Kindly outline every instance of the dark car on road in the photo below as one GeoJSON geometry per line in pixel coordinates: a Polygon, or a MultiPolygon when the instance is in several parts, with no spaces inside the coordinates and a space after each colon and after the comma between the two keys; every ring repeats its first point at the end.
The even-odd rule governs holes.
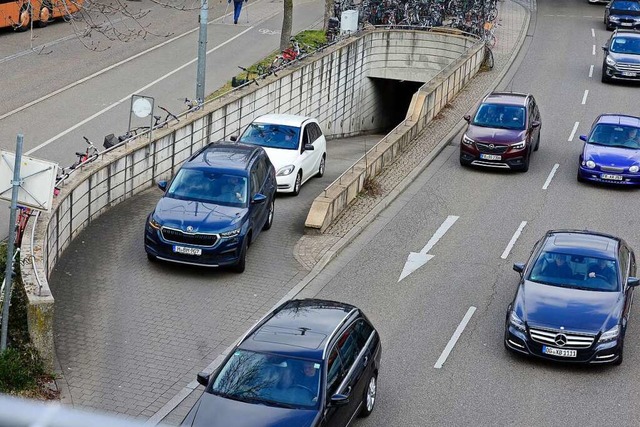
{"type": "Polygon", "coordinates": [[[581,135],[580,139],[585,141],[583,149],[579,159],[577,178],[581,183],[587,181],[619,185],[640,185],[640,117],[616,114],[601,114],[594,122],[588,135],[581,135]]]}
{"type": "Polygon", "coordinates": [[[377,380],[381,356],[381,344],[379,335],[363,312],[354,306],[338,302],[314,299],[289,300],[275,309],[248,331],[213,374],[201,373],[197,376],[198,382],[206,387],[204,392],[183,421],[181,426],[220,427],[345,427],[358,415],[367,416],[373,411],[377,393],[377,380]]]}
{"type": "Polygon", "coordinates": [[[595,232],[571,230],[548,231],[535,245],[527,264],[516,263],[513,267],[521,276],[514,300],[507,309],[504,342],[506,348],[515,352],[558,361],[589,363],[609,363],[618,364],[622,363],[625,334],[635,287],[639,284],[634,253],[624,240],[610,235],[595,232]]]}
{"type": "Polygon", "coordinates": [[[170,183],[161,180],[158,185],[165,193],[147,219],[145,229],[145,248],[149,260],[154,261],[158,259],[186,264],[217,267],[229,266],[238,272],[244,271],[247,249],[263,229],[267,230],[271,227],[274,215],[276,186],[275,170],[266,153],[261,147],[245,144],[220,142],[207,145],[192,156],[184,163],[170,183]]]}
{"type": "Polygon", "coordinates": [[[494,92],[486,96],[482,101],[473,116],[465,115],[465,120],[469,123],[462,137],[460,145],[460,162],[464,167],[469,165],[528,171],[532,152],[538,150],[540,142],[541,120],[539,109],[534,97],[530,94],[494,92]]]}
{"type": "Polygon", "coordinates": [[[607,30],[612,30],[617,28],[628,29],[640,29],[640,0],[613,0],[605,7],[604,18],[604,23],[607,30]]]}
{"type": "Polygon", "coordinates": [[[640,32],[624,30],[616,30],[607,42],[603,47],[604,53],[601,81],[606,83],[615,80],[640,81],[640,32]]]}

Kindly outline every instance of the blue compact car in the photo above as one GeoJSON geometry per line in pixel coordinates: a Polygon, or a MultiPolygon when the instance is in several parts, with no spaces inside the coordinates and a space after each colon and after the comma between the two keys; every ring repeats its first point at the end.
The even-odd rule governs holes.
{"type": "Polygon", "coordinates": [[[593,124],[589,136],[581,135],[580,139],[585,142],[579,161],[577,180],[581,182],[589,181],[621,185],[640,185],[640,118],[632,116],[615,114],[603,114],[598,117],[593,124]]]}
{"type": "Polygon", "coordinates": [[[145,229],[145,248],[149,261],[161,260],[187,264],[216,267],[229,266],[237,272],[244,272],[247,249],[262,230],[268,230],[272,225],[275,205],[274,200],[277,187],[274,168],[264,150],[260,146],[222,142],[207,145],[189,158],[170,182],[162,181],[157,184],[165,192],[152,213],[148,216],[145,229]]]}
{"type": "Polygon", "coordinates": [[[635,287],[639,284],[634,253],[624,240],[610,235],[586,231],[566,230],[549,231],[535,245],[527,264],[516,263],[513,267],[521,276],[514,300],[507,309],[504,342],[506,348],[515,352],[563,362],[597,363],[611,363],[619,365],[622,361],[625,335],[635,287]]]}

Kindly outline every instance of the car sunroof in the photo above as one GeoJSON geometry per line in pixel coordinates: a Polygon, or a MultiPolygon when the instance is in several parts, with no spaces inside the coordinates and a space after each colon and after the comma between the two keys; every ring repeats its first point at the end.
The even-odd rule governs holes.
{"type": "Polygon", "coordinates": [[[326,338],[326,334],[319,333],[303,328],[294,328],[270,326],[265,325],[256,332],[252,339],[256,341],[283,344],[310,349],[318,349],[326,338]]]}
{"type": "Polygon", "coordinates": [[[609,243],[607,240],[591,236],[575,234],[571,234],[567,235],[556,235],[554,239],[554,245],[559,246],[572,246],[570,247],[579,246],[585,248],[595,249],[603,251],[607,250],[609,243]]]}

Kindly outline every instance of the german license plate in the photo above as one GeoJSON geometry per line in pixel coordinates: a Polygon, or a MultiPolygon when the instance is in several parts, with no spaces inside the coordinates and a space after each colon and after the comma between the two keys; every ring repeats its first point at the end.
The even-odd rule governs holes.
{"type": "Polygon", "coordinates": [[[620,73],[623,75],[621,76],[630,77],[636,77],[637,75],[637,73],[635,72],[625,72],[627,71],[620,73]]]}
{"type": "Polygon", "coordinates": [[[631,26],[632,24],[633,23],[623,22],[620,24],[623,26],[631,26]]]}
{"type": "Polygon", "coordinates": [[[607,180],[622,181],[623,179],[624,178],[620,175],[604,174],[602,174],[601,177],[602,179],[607,180]]]}
{"type": "Polygon", "coordinates": [[[562,349],[545,346],[542,347],[542,352],[548,355],[558,356],[559,357],[577,357],[577,351],[575,350],[562,349]]]}
{"type": "Polygon", "coordinates": [[[500,155],[484,154],[480,154],[480,158],[486,160],[492,160],[497,161],[501,160],[501,156],[500,155]]]}
{"type": "Polygon", "coordinates": [[[173,251],[176,253],[198,256],[202,254],[202,249],[198,248],[185,247],[181,246],[177,246],[173,245],[173,251]]]}

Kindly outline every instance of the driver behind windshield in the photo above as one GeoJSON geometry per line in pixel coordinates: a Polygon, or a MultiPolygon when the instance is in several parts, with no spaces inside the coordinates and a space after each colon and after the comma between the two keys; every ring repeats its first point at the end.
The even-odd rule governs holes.
{"type": "Polygon", "coordinates": [[[599,259],[598,261],[589,265],[588,270],[588,278],[594,278],[599,277],[605,280],[611,284],[616,282],[615,278],[616,274],[613,268],[610,264],[610,262],[604,259],[599,259]]]}

